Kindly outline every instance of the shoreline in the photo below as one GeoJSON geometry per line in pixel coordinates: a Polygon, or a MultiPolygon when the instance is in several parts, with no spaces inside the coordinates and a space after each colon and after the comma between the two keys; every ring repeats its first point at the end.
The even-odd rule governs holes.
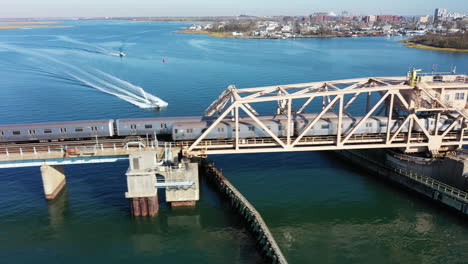
{"type": "Polygon", "coordinates": [[[70,26],[60,25],[55,26],[47,25],[21,25],[16,26],[0,26],[0,30],[11,29],[25,29],[42,28],[59,28],[68,27],[70,26]]]}
{"type": "Polygon", "coordinates": [[[468,53],[468,49],[464,49],[448,48],[442,48],[430,46],[425,45],[416,43],[409,41],[399,41],[405,43],[404,46],[410,48],[423,49],[427,50],[444,51],[457,52],[461,52],[468,53]]]}
{"type": "Polygon", "coordinates": [[[7,25],[18,25],[35,24],[58,24],[61,22],[57,21],[27,21],[23,22],[19,21],[0,21],[0,25],[4,24],[7,25]]]}
{"type": "Polygon", "coordinates": [[[69,27],[66,25],[61,25],[59,21],[29,21],[21,22],[17,21],[13,22],[0,21],[0,30],[5,29],[23,29],[44,28],[65,27],[69,27]]]}
{"type": "MultiPolygon", "coordinates": [[[[189,34],[206,35],[219,38],[226,38],[247,39],[282,39],[280,38],[267,37],[255,36],[233,36],[232,33],[224,32],[221,33],[217,32],[211,32],[200,30],[187,30],[183,29],[183,30],[176,31],[176,33],[183,34],[189,34]]],[[[329,38],[344,37],[348,37],[348,36],[326,35],[318,36],[320,35],[306,35],[308,36],[303,36],[291,37],[287,39],[310,38],[329,38]]]]}

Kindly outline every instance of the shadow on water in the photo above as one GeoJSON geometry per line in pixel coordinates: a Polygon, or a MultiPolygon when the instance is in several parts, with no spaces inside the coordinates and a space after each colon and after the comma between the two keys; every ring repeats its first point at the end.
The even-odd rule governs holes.
{"type": "MultiPolygon", "coordinates": [[[[218,210],[217,214],[221,211],[224,218],[224,223],[220,223],[219,227],[220,229],[228,226],[236,230],[235,235],[231,237],[239,251],[238,253],[242,260],[250,259],[253,263],[266,263],[260,253],[257,247],[255,238],[247,229],[245,220],[238,214],[234,210],[231,206],[229,201],[216,190],[216,186],[210,182],[200,173],[201,195],[210,197],[209,201],[214,201],[218,210]]],[[[203,226],[212,226],[212,222],[208,214],[208,216],[202,218],[200,225],[203,226]]]]}
{"type": "Polygon", "coordinates": [[[195,207],[171,207],[165,200],[164,191],[159,190],[160,209],[157,215],[153,217],[131,217],[131,224],[129,228],[131,244],[135,252],[142,253],[163,251],[165,256],[176,255],[174,259],[191,261],[199,259],[211,263],[265,263],[256,248],[255,242],[246,229],[242,219],[234,213],[226,201],[206,182],[204,178],[200,177],[201,198],[195,207]],[[173,242],[172,238],[181,236],[185,238],[181,241],[173,242]],[[226,260],[226,250],[233,259],[226,260]],[[229,240],[227,244],[225,238],[229,240]]]}
{"type": "Polygon", "coordinates": [[[68,187],[65,185],[59,195],[52,200],[47,202],[49,217],[49,223],[51,228],[56,231],[60,229],[64,225],[66,216],[69,215],[68,192],[68,187]]]}
{"type": "Polygon", "coordinates": [[[66,166],[66,174],[68,189],[70,193],[70,200],[76,200],[78,196],[81,199],[86,199],[96,207],[105,209],[104,211],[110,210],[129,215],[129,204],[128,199],[125,198],[125,193],[127,190],[125,172],[128,166],[127,162],[123,162],[96,164],[84,164],[76,166],[66,166]]]}
{"type": "Polygon", "coordinates": [[[341,160],[340,162],[335,164],[336,167],[344,169],[353,172],[353,176],[360,177],[375,187],[375,196],[383,195],[379,189],[389,189],[400,199],[404,200],[413,204],[417,207],[420,207],[442,215],[459,224],[467,226],[466,220],[467,216],[453,209],[438,203],[434,202],[434,200],[420,194],[415,191],[400,184],[376,175],[372,172],[350,161],[341,158],[339,155],[332,151],[325,151],[323,152],[325,158],[331,161],[341,160]]]}

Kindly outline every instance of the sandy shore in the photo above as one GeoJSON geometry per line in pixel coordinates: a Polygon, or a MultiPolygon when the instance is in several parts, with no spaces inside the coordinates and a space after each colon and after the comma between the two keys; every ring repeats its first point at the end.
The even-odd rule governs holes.
{"type": "Polygon", "coordinates": [[[58,26],[42,25],[36,25],[30,26],[32,25],[25,25],[21,26],[17,25],[19,26],[0,26],[0,29],[12,29],[29,28],[51,28],[56,27],[54,28],[63,27],[68,27],[66,26],[58,26]]]}
{"type": "Polygon", "coordinates": [[[3,25],[9,25],[22,24],[20,25],[27,24],[58,24],[61,22],[57,21],[27,21],[23,22],[19,21],[0,21],[0,24],[3,25]]]}
{"type": "Polygon", "coordinates": [[[406,42],[404,45],[407,47],[412,48],[424,49],[429,50],[443,51],[460,52],[468,52],[468,49],[464,49],[446,48],[442,48],[429,46],[415,43],[410,42],[406,42]]]}
{"type": "Polygon", "coordinates": [[[0,29],[11,29],[32,28],[41,28],[62,27],[68,27],[64,25],[60,25],[60,22],[56,21],[36,21],[30,22],[32,21],[24,22],[16,22],[4,21],[0,21],[0,29]]]}

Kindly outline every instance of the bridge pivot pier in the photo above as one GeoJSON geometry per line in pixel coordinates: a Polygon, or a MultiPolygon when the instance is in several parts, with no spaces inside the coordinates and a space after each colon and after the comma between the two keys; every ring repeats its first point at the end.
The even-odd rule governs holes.
{"type": "Polygon", "coordinates": [[[143,151],[131,153],[129,156],[130,166],[126,174],[127,180],[128,192],[125,193],[125,197],[131,199],[130,206],[132,215],[137,216],[153,216],[158,212],[159,207],[156,184],[156,179],[152,170],[156,164],[156,151],[143,151]]]}
{"type": "Polygon", "coordinates": [[[170,180],[172,182],[180,183],[180,185],[176,187],[166,187],[166,201],[171,203],[171,207],[188,207],[195,206],[197,201],[199,200],[199,184],[198,163],[191,163],[186,159],[180,164],[180,168],[174,170],[170,170],[166,176],[166,180],[170,180]]]}
{"type": "Polygon", "coordinates": [[[58,196],[66,183],[65,174],[63,165],[51,165],[43,164],[41,167],[41,174],[42,178],[45,197],[47,200],[51,200],[58,196]]]}
{"type": "Polygon", "coordinates": [[[172,152],[169,148],[165,148],[164,153],[158,156],[159,151],[139,151],[130,153],[129,158],[130,166],[126,173],[128,190],[125,194],[126,198],[131,199],[131,211],[133,216],[154,216],[159,210],[158,189],[165,190],[166,198],[166,202],[170,202],[172,207],[187,206],[195,206],[199,198],[198,163],[193,163],[187,159],[179,160],[177,155],[178,151],[172,152]]]}

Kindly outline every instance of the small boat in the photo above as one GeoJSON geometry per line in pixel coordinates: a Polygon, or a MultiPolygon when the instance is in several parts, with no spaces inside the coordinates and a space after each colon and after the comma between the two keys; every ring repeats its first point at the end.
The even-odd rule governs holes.
{"type": "Polygon", "coordinates": [[[126,54],[122,52],[120,52],[119,55],[121,57],[125,56],[126,54]]]}

